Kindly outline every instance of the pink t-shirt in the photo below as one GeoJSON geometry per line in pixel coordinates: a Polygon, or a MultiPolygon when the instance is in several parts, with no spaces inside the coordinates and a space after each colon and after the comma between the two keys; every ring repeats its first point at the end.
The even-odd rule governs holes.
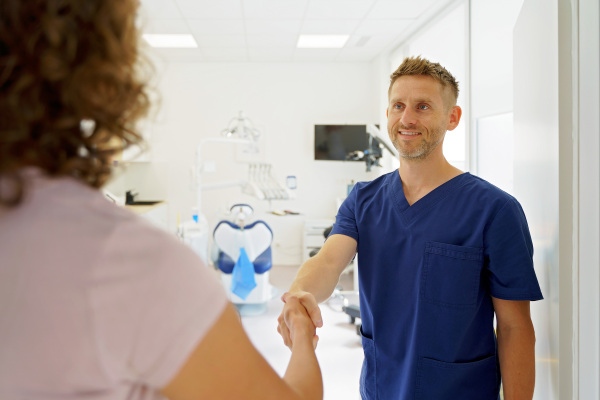
{"type": "Polygon", "coordinates": [[[21,399],[149,399],[162,398],[157,391],[171,380],[223,311],[227,301],[226,295],[210,268],[206,267],[190,249],[172,236],[155,228],[138,216],[107,201],[101,193],[70,178],[48,179],[38,170],[29,169],[24,172],[27,177],[26,198],[16,209],[0,209],[0,400],[21,399]]]}

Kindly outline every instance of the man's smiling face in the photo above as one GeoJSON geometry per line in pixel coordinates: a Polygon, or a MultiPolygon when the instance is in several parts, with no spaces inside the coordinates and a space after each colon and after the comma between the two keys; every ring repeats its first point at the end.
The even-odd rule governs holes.
{"type": "Polygon", "coordinates": [[[408,159],[425,159],[435,150],[441,151],[441,144],[448,129],[453,129],[456,125],[451,123],[452,107],[447,104],[450,96],[444,96],[445,90],[441,84],[432,77],[419,75],[407,75],[399,78],[395,81],[390,91],[389,104],[387,112],[388,122],[388,132],[391,140],[401,157],[408,159]]]}

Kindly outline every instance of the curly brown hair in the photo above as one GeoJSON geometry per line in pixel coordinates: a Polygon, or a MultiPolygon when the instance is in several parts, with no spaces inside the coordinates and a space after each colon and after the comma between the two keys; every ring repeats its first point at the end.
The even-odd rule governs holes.
{"type": "Polygon", "coordinates": [[[93,187],[99,188],[109,179],[111,158],[117,152],[132,144],[141,143],[141,136],[135,132],[135,122],[146,113],[149,105],[146,83],[141,74],[141,67],[148,64],[138,51],[139,35],[135,22],[139,0],[0,0],[0,175],[11,187],[10,191],[0,189],[0,206],[20,204],[25,186],[17,171],[26,166],[37,166],[51,176],[67,175],[75,177],[93,187]],[[96,122],[92,133],[80,129],[80,122],[87,118],[96,122]]]}
{"type": "Polygon", "coordinates": [[[392,87],[395,81],[402,76],[413,75],[419,75],[430,76],[439,82],[445,88],[449,88],[450,100],[449,107],[455,105],[458,98],[459,90],[459,86],[457,80],[442,66],[438,63],[432,62],[419,56],[414,57],[409,57],[405,58],[400,66],[390,75],[390,83],[388,91],[388,97],[391,92],[392,87]]]}

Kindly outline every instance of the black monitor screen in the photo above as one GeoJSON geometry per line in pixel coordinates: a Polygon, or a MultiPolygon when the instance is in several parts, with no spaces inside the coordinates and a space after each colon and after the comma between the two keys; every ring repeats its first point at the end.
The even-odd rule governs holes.
{"type": "Polygon", "coordinates": [[[368,135],[366,132],[366,125],[315,125],[315,136],[314,134],[315,143],[314,147],[315,151],[315,160],[348,160],[348,154],[357,151],[365,151],[368,147],[368,135]]]}

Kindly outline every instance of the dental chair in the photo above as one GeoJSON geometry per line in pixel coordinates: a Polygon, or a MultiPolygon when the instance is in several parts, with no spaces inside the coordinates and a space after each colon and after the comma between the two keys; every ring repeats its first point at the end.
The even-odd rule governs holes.
{"type": "Polygon", "coordinates": [[[267,303],[272,297],[272,288],[269,282],[269,273],[272,266],[271,245],[273,238],[273,234],[269,226],[263,221],[258,220],[248,224],[247,219],[253,212],[252,207],[246,204],[237,204],[231,207],[233,221],[223,220],[218,223],[213,232],[213,240],[216,251],[216,255],[213,259],[216,268],[220,270],[222,283],[226,290],[230,300],[237,308],[241,315],[258,315],[267,311],[267,303]]]}

